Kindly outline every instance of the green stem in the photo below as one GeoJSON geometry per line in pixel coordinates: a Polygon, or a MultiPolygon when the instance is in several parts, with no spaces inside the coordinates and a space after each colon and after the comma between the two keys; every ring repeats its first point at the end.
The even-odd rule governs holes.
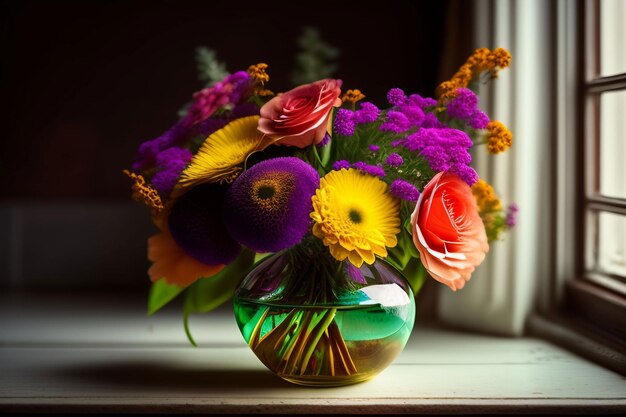
{"type": "MultiPolygon", "coordinates": [[[[322,336],[327,330],[330,325],[334,319],[337,309],[329,309],[324,312],[323,318],[318,326],[316,331],[304,354],[302,361],[301,370],[300,374],[303,375],[308,365],[313,352],[318,345],[320,340],[322,336]]],[[[331,362],[331,370],[333,366],[331,362]]]]}

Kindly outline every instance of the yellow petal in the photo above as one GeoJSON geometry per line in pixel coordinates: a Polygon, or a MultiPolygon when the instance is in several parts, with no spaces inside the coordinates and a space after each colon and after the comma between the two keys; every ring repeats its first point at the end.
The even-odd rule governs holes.
{"type": "Polygon", "coordinates": [[[182,173],[172,195],[176,197],[183,193],[186,189],[205,182],[232,182],[242,170],[242,166],[248,156],[254,152],[262,149],[267,145],[263,134],[257,130],[259,116],[249,116],[232,121],[223,128],[207,137],[187,167],[182,173]]]}

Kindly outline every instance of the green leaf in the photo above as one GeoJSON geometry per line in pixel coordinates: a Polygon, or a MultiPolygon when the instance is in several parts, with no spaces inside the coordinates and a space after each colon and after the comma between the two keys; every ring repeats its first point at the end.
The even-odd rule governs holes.
{"type": "Polygon", "coordinates": [[[402,271],[402,273],[409,282],[412,288],[415,295],[419,292],[422,287],[425,280],[427,274],[425,269],[419,258],[414,258],[409,259],[410,260],[402,271]]]}
{"type": "Polygon", "coordinates": [[[327,144],[327,145],[321,148],[321,156],[319,151],[316,145],[311,145],[309,149],[312,155],[311,162],[316,163],[319,172],[321,176],[325,175],[329,169],[327,166],[330,158],[330,152],[331,144],[327,144]]]}
{"type": "Polygon", "coordinates": [[[254,263],[256,263],[274,254],[273,252],[267,252],[265,253],[256,253],[254,259],[254,263]]]}
{"type": "Polygon", "coordinates": [[[254,263],[256,253],[245,248],[237,259],[223,269],[217,274],[211,277],[201,279],[197,281],[188,288],[185,299],[183,313],[183,319],[186,333],[188,338],[192,345],[196,346],[188,326],[188,319],[190,314],[195,313],[205,313],[213,310],[231,298],[237,286],[249,269],[254,263]]]}
{"type": "Polygon", "coordinates": [[[426,275],[426,271],[419,257],[419,252],[415,246],[412,237],[407,228],[403,227],[397,237],[398,243],[395,247],[388,250],[388,255],[387,260],[402,273],[409,282],[415,294],[419,292],[425,280],[426,275]]]}
{"type": "Polygon", "coordinates": [[[397,237],[398,242],[396,246],[388,250],[388,259],[395,267],[401,271],[404,269],[411,259],[420,255],[415,248],[410,233],[403,227],[397,237]]]}
{"type": "Polygon", "coordinates": [[[148,315],[152,315],[170,302],[186,288],[180,287],[176,285],[171,285],[166,283],[165,279],[162,278],[152,284],[149,292],[148,303],[148,315]]]}
{"type": "Polygon", "coordinates": [[[332,140],[332,138],[329,143],[321,148],[321,154],[319,155],[321,159],[321,163],[325,170],[325,171],[329,171],[332,167],[329,166],[329,162],[331,161],[331,149],[333,145],[332,140]]]}

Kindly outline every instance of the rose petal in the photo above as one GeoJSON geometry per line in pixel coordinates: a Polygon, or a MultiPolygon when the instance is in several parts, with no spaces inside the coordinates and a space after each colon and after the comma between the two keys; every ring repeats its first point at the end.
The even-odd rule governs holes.
{"type": "Polygon", "coordinates": [[[263,106],[260,111],[261,117],[258,126],[259,131],[271,137],[278,144],[303,148],[320,142],[324,138],[331,110],[335,106],[341,105],[340,94],[341,80],[327,79],[298,87],[272,99],[263,106]]]}
{"type": "Polygon", "coordinates": [[[461,289],[470,278],[473,271],[484,259],[489,248],[484,226],[478,212],[474,198],[468,185],[453,173],[438,173],[427,185],[419,198],[411,218],[414,243],[420,254],[422,263],[433,278],[454,290],[461,289]]]}

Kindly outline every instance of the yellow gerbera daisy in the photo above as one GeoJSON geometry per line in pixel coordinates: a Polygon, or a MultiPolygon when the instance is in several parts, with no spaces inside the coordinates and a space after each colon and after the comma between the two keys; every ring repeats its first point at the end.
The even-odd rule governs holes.
{"type": "Polygon", "coordinates": [[[242,170],[242,165],[247,157],[255,151],[264,149],[269,143],[257,129],[259,116],[250,116],[235,120],[207,137],[196,154],[181,175],[173,193],[175,197],[191,187],[206,182],[233,182],[242,170]]]}
{"type": "Polygon", "coordinates": [[[313,234],[322,240],[334,258],[341,261],[347,259],[358,268],[364,263],[373,264],[376,255],[387,257],[386,247],[394,247],[397,243],[396,235],[400,232],[400,201],[387,191],[387,184],[377,178],[354,169],[342,170],[329,172],[320,180],[320,187],[312,198],[313,210],[311,217],[314,221],[313,234]]]}

